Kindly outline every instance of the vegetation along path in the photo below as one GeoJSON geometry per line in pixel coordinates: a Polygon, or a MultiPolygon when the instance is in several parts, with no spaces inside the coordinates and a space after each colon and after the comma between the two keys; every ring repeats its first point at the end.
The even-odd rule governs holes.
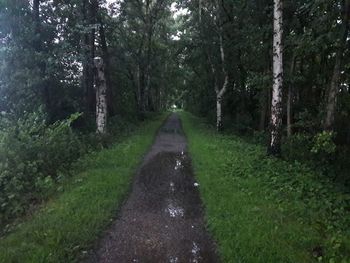
{"type": "Polygon", "coordinates": [[[181,122],[177,114],[172,114],[160,130],[151,149],[145,158],[135,178],[131,195],[122,208],[119,217],[112,225],[105,235],[97,244],[95,250],[91,252],[87,262],[218,262],[215,252],[215,245],[206,231],[203,216],[203,210],[199,196],[198,185],[192,173],[191,161],[186,151],[187,143],[182,131],[181,122]]]}

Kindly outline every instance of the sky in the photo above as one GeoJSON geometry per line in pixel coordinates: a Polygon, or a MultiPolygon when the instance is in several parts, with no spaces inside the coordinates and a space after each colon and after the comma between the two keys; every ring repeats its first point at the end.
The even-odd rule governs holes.
{"type": "MultiPolygon", "coordinates": [[[[171,4],[171,11],[172,11],[174,15],[175,20],[178,16],[183,15],[187,13],[187,10],[185,9],[177,9],[176,5],[178,5],[175,2],[171,4]]],[[[118,1],[116,0],[106,0],[107,4],[108,5],[112,3],[114,3],[118,1]]]]}
{"type": "Polygon", "coordinates": [[[178,10],[177,5],[175,2],[171,4],[171,8],[169,9],[173,12],[173,16],[175,19],[179,16],[184,15],[188,13],[188,10],[186,9],[181,8],[179,9],[178,10]]]}

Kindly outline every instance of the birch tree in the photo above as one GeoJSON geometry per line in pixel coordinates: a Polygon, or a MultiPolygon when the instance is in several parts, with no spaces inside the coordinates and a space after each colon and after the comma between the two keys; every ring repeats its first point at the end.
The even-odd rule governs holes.
{"type": "Polygon", "coordinates": [[[225,67],[225,53],[223,44],[222,27],[220,27],[219,30],[219,39],[220,49],[221,67],[224,78],[223,84],[222,85],[220,89],[217,84],[218,83],[215,84],[216,100],[217,121],[216,126],[218,131],[220,131],[223,129],[222,116],[222,105],[223,97],[227,89],[229,78],[228,79],[228,74],[225,67]]]}
{"type": "Polygon", "coordinates": [[[283,28],[283,11],[282,0],[274,0],[274,20],[273,27],[274,25],[273,40],[273,83],[272,98],[271,109],[270,132],[270,142],[268,148],[268,153],[272,155],[279,155],[281,151],[281,144],[282,112],[282,98],[283,76],[283,48],[282,44],[283,28]]]}
{"type": "Polygon", "coordinates": [[[100,57],[95,57],[94,62],[96,70],[95,90],[96,94],[96,119],[97,133],[101,134],[105,134],[107,130],[107,114],[108,110],[107,107],[107,86],[105,74],[105,69],[103,59],[100,57]]]}
{"type": "MultiPolygon", "coordinates": [[[[214,88],[216,96],[216,127],[217,131],[222,131],[223,127],[222,118],[223,118],[222,105],[223,99],[226,92],[229,81],[229,77],[228,73],[226,69],[226,58],[224,46],[224,36],[223,23],[221,20],[221,6],[219,1],[214,1],[212,6],[213,10],[213,21],[215,29],[219,42],[219,47],[214,42],[214,50],[218,48],[220,56],[220,65],[217,67],[221,68],[218,71],[213,59],[214,55],[210,49],[206,45],[202,43],[203,46],[206,52],[207,59],[210,65],[212,75],[214,84],[214,88]],[[219,80],[222,75],[223,80],[221,81],[219,80]]],[[[202,1],[200,0],[199,3],[199,19],[200,27],[202,32],[202,36],[205,36],[206,32],[202,25],[202,1]]],[[[213,41],[212,39],[209,41],[213,41]]]]}

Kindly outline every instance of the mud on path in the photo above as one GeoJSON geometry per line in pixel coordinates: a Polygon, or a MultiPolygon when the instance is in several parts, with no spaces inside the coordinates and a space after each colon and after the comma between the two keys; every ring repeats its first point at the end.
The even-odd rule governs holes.
{"type": "Polygon", "coordinates": [[[205,228],[205,223],[203,217],[203,209],[199,195],[198,184],[193,176],[191,161],[187,153],[187,143],[182,130],[180,119],[176,114],[172,114],[158,133],[152,148],[145,157],[142,165],[136,175],[131,194],[121,209],[119,216],[97,244],[94,251],[90,253],[86,262],[112,262],[116,263],[131,262],[149,263],[166,262],[172,263],[193,262],[219,262],[215,250],[215,245],[205,228]]]}

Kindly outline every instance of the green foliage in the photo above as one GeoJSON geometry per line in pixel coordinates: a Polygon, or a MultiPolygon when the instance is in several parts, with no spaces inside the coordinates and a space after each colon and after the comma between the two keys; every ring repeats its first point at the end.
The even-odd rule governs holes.
{"type": "MultiPolygon", "coordinates": [[[[206,208],[206,217],[209,228],[217,241],[223,262],[291,262],[350,262],[350,216],[349,212],[350,202],[350,195],[333,184],[331,180],[314,172],[299,162],[289,162],[274,158],[267,157],[264,148],[247,142],[239,137],[228,135],[219,135],[213,130],[202,125],[202,120],[187,113],[182,113],[183,125],[189,141],[189,149],[193,159],[195,172],[200,185],[201,196],[206,208]]],[[[297,141],[301,148],[309,140],[309,154],[316,140],[302,136],[296,136],[290,140],[297,141]]]]}
{"type": "Polygon", "coordinates": [[[334,142],[334,133],[332,132],[323,131],[315,136],[314,139],[314,144],[311,150],[312,153],[317,154],[328,154],[326,155],[334,154],[336,150],[336,146],[334,142]]]}
{"type": "Polygon", "coordinates": [[[297,161],[306,164],[323,173],[324,176],[335,179],[342,179],[340,181],[348,183],[349,179],[346,173],[348,161],[345,160],[348,153],[346,149],[349,147],[340,147],[335,144],[335,133],[323,131],[314,135],[314,136],[309,133],[297,133],[285,139],[282,147],[283,151],[283,159],[291,161],[297,161]]]}
{"type": "Polygon", "coordinates": [[[12,218],[23,213],[28,205],[33,202],[40,201],[51,189],[60,174],[68,169],[72,163],[88,150],[82,143],[77,134],[72,130],[71,125],[81,114],[74,114],[66,120],[47,125],[45,116],[40,110],[39,112],[29,113],[18,119],[4,116],[0,120],[1,125],[0,132],[0,187],[2,190],[0,193],[0,225],[12,218]]]}
{"type": "MultiPolygon", "coordinates": [[[[152,142],[156,130],[164,120],[165,114],[153,120],[145,123],[118,143],[114,144],[111,148],[89,154],[79,161],[74,170],[75,176],[65,181],[60,187],[62,193],[53,198],[38,212],[18,225],[10,234],[0,239],[0,262],[7,263],[13,262],[30,263],[65,262],[77,262],[83,257],[115,215],[118,208],[122,203],[128,191],[132,177],[142,156],[152,142]]],[[[46,183],[44,178],[43,184],[50,184],[50,180],[46,183]]]]}
{"type": "Polygon", "coordinates": [[[302,133],[296,133],[298,134],[294,134],[288,138],[286,138],[282,147],[283,149],[283,154],[284,158],[290,160],[307,161],[311,161],[311,155],[312,157],[311,151],[313,144],[312,136],[308,134],[302,133]]]}
{"type": "MultiPolygon", "coordinates": [[[[229,83],[227,91],[223,97],[223,126],[228,132],[232,128],[242,134],[251,134],[258,129],[269,133],[272,79],[272,71],[273,1],[262,0],[258,1],[232,1],[226,0],[219,2],[203,1],[201,11],[196,1],[180,1],[181,6],[190,10],[191,14],[183,17],[179,27],[183,32],[180,41],[185,48],[183,52],[186,83],[184,101],[185,109],[197,115],[205,117],[214,125],[216,120],[215,78],[219,87],[223,86],[223,78],[221,71],[220,47],[219,34],[222,34],[223,48],[225,55],[225,67],[228,73],[229,83]],[[216,73],[212,72],[211,64],[216,69],[216,73]]],[[[284,61],[283,108],[287,109],[287,102],[290,101],[292,132],[297,135],[287,139],[284,148],[285,157],[291,160],[302,160],[313,162],[315,166],[323,166],[328,173],[340,172],[339,167],[345,168],[341,173],[350,180],[345,163],[344,148],[350,148],[350,102],[349,89],[350,75],[349,45],[345,45],[342,57],[338,88],[334,130],[336,135],[332,140],[322,133],[328,98],[328,94],[336,67],[336,57],[344,33],[342,28],[346,23],[343,10],[345,2],[340,0],[326,1],[284,0],[283,16],[284,61]],[[286,99],[290,90],[290,100],[286,99]]],[[[287,118],[287,111],[283,110],[284,132],[287,118]]]]}

